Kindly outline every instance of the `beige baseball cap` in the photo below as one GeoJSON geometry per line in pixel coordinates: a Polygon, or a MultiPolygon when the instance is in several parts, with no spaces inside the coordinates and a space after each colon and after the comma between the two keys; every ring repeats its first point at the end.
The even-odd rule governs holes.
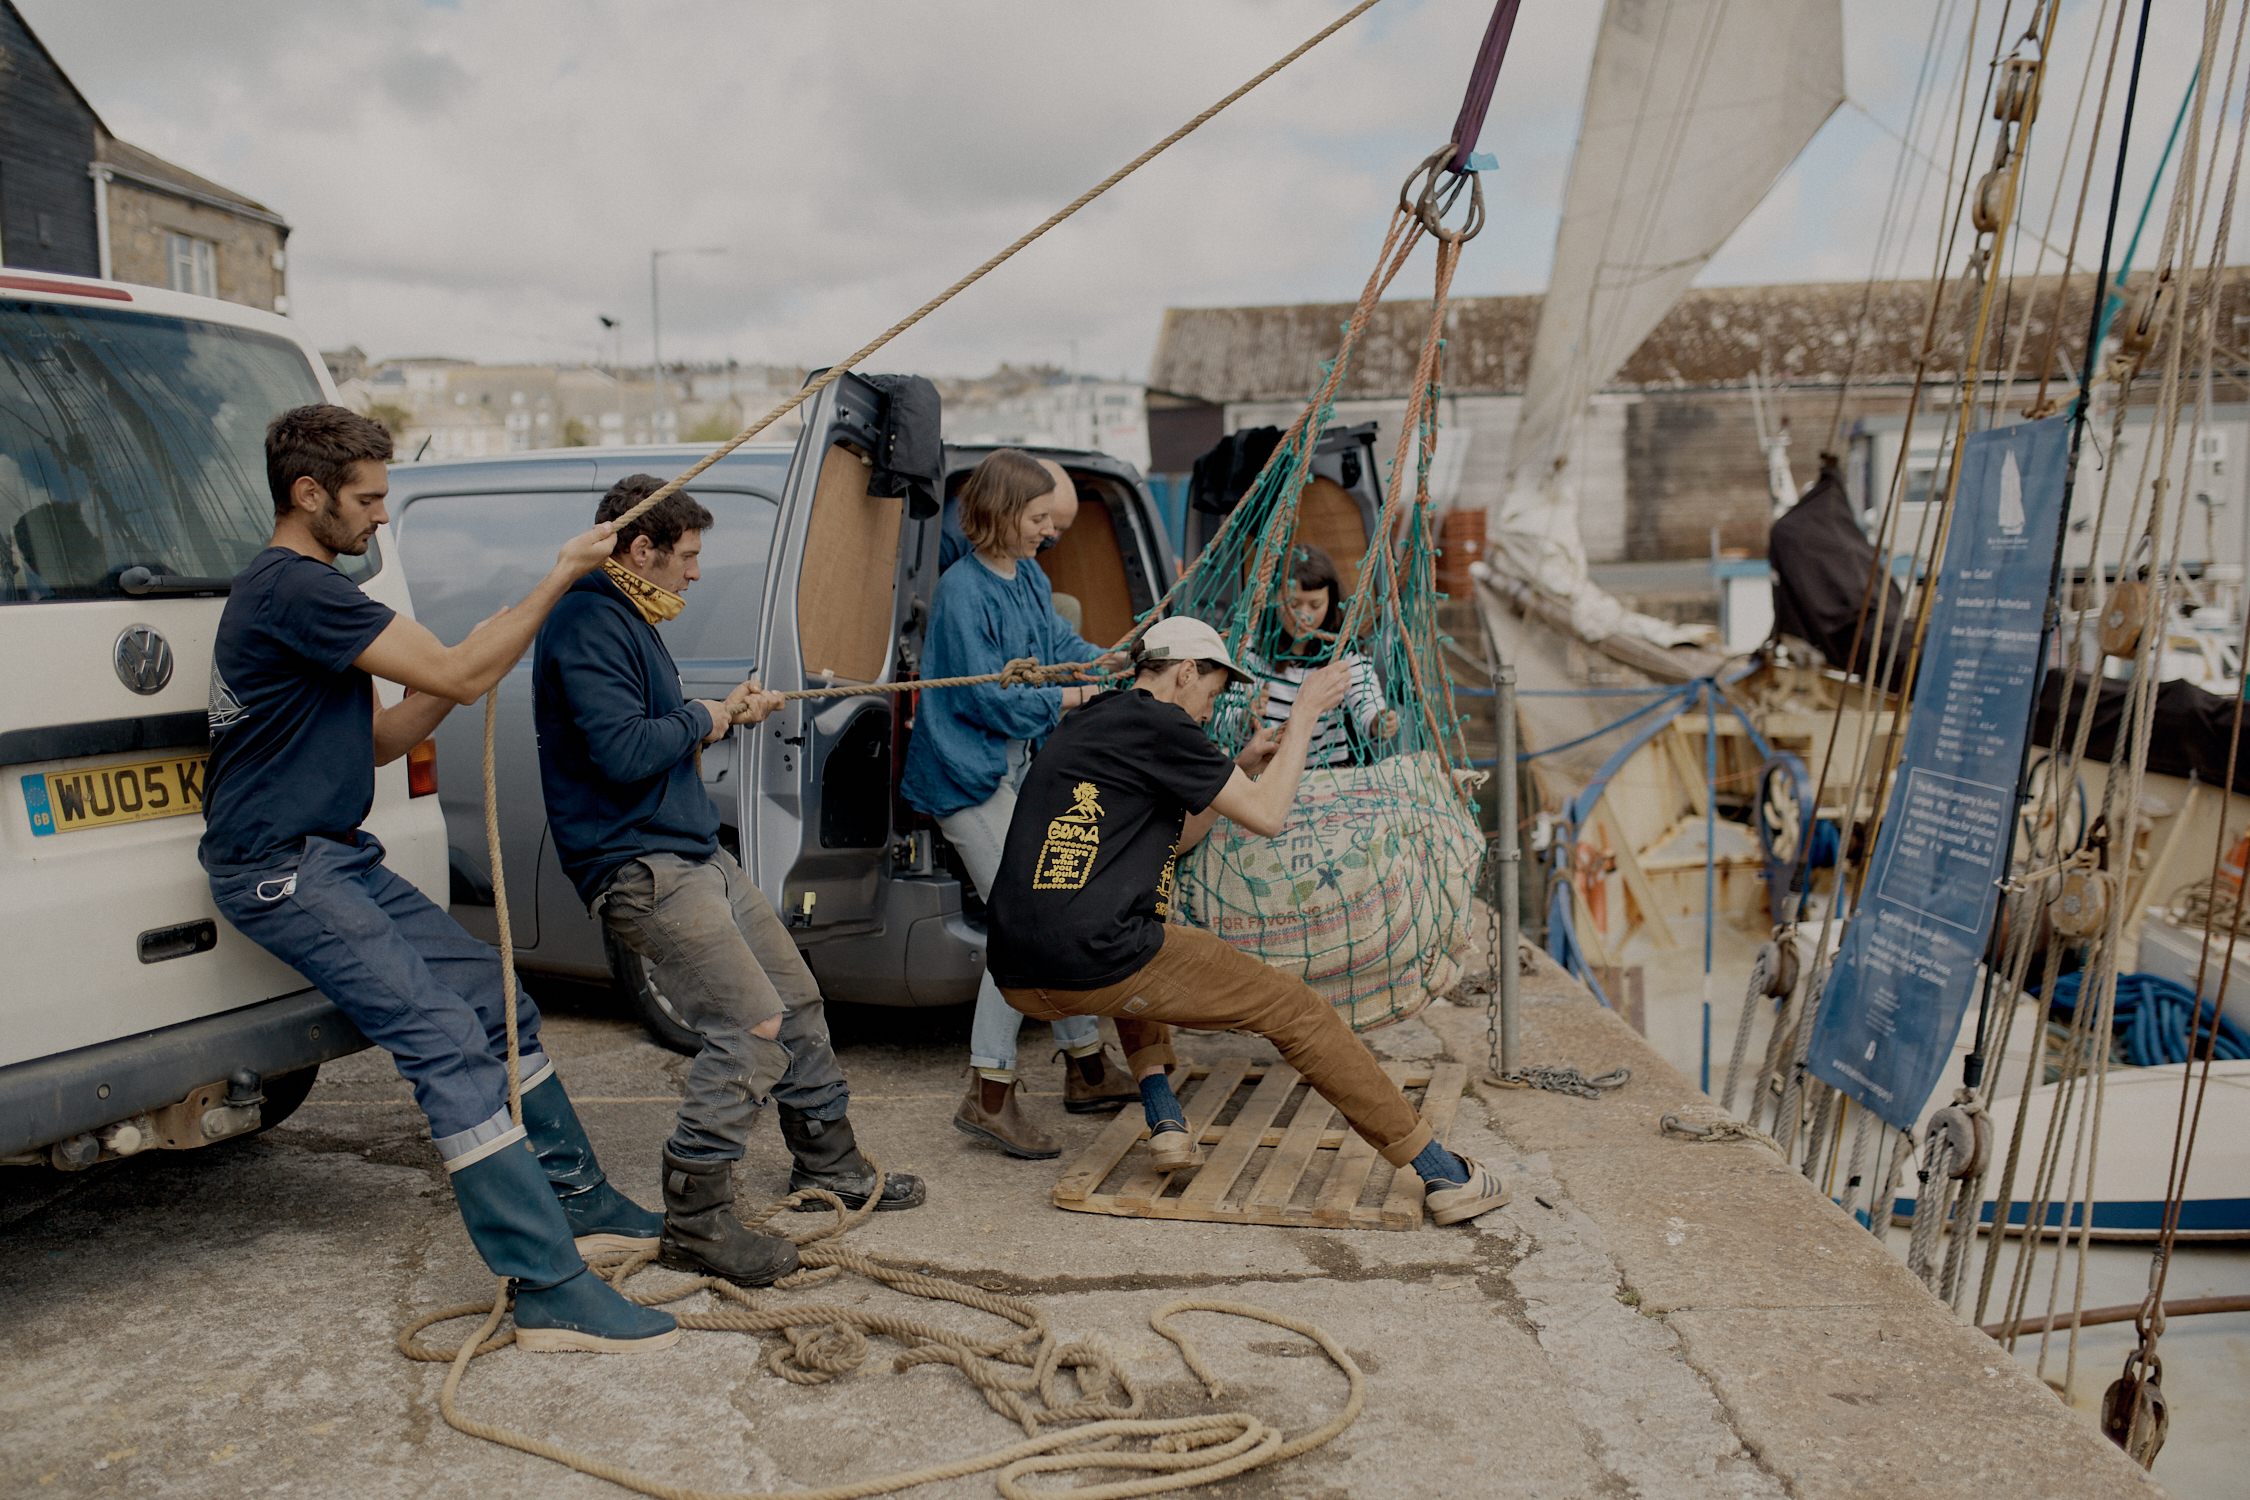
{"type": "Polygon", "coordinates": [[[1133,662],[1137,669],[1183,660],[1193,660],[1224,668],[1235,682],[1248,684],[1254,679],[1233,661],[1224,641],[1215,628],[1203,620],[1189,616],[1172,616],[1159,621],[1149,628],[1133,646],[1133,662]]]}

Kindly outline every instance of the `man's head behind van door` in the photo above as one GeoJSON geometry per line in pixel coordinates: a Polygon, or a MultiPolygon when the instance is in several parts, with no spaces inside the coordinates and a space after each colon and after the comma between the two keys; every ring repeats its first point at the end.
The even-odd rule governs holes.
{"type": "Polygon", "coordinates": [[[1041,541],[1039,550],[1043,553],[1055,546],[1074,524],[1080,507],[1079,496],[1074,482],[1060,464],[1049,458],[1038,458],[1037,462],[1056,481],[1052,500],[1051,533],[1041,541]]]}
{"type": "MultiPolygon", "coordinates": [[[[679,595],[698,578],[702,532],[715,524],[712,513],[684,489],[674,494],[618,531],[613,558],[642,578],[679,595]]],[[[612,521],[660,489],[665,481],[648,474],[635,474],[615,483],[598,503],[595,521],[612,521]]]]}
{"type": "Polygon", "coordinates": [[[268,481],[277,521],[301,516],[320,545],[337,554],[361,555],[387,514],[383,504],[388,492],[386,465],[393,455],[392,437],[380,423],[335,405],[313,404],[286,410],[271,422],[264,436],[268,481]]]}

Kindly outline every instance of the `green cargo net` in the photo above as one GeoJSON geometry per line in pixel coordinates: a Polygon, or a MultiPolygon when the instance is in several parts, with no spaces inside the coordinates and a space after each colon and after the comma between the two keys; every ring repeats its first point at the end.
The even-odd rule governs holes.
{"type": "Polygon", "coordinates": [[[1334,416],[1334,396],[1368,311],[1413,247],[1413,226],[1397,226],[1316,396],[1181,583],[1171,611],[1199,616],[1216,626],[1259,686],[1231,688],[1219,701],[1209,732],[1231,754],[1248,741],[1265,707],[1277,712],[1306,672],[1340,654],[1352,664],[1353,690],[1315,737],[1316,764],[1309,763],[1290,822],[1276,838],[1259,838],[1223,820],[1179,866],[1177,911],[1183,920],[1214,931],[1261,961],[1301,976],[1359,1031],[1411,1016],[1460,979],[1459,952],[1469,934],[1472,890],[1484,850],[1462,728],[1441,654],[1434,575],[1436,521],[1427,487],[1437,439],[1438,372],[1446,288],[1459,244],[1441,239],[1430,330],[1391,466],[1386,499],[1365,549],[1357,558],[1335,557],[1348,597],[1335,630],[1294,637],[1284,619],[1297,550],[1310,540],[1304,501],[1315,484],[1311,459],[1334,416]]]}

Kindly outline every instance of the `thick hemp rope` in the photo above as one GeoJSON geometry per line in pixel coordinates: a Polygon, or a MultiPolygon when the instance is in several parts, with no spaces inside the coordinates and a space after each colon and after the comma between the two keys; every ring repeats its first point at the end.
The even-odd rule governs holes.
{"type": "Polygon", "coordinates": [[[515,1342],[501,1326],[509,1304],[504,1283],[491,1303],[461,1303],[421,1316],[398,1334],[398,1348],[410,1360],[450,1364],[438,1401],[444,1420],[457,1430],[663,1500],[854,1500],[990,1471],[1006,1500],[1066,1493],[1075,1500],[1122,1500],[1209,1484],[1300,1455],[1340,1435],[1365,1407],[1365,1377],[1348,1352],[1320,1327],[1262,1307],[1205,1297],[1176,1300],[1150,1316],[1151,1328],[1172,1343],[1215,1401],[1225,1388],[1174,1321],[1188,1312],[1211,1312],[1263,1322],[1303,1336],[1319,1346],[1349,1382],[1345,1403],[1331,1418],[1293,1439],[1247,1410],[1158,1419],[1142,1417],[1143,1393],[1101,1342],[1062,1341],[1030,1300],[987,1291],[833,1243],[867,1217],[881,1190],[881,1166],[874,1194],[856,1211],[820,1189],[792,1193],[758,1221],[762,1227],[798,1204],[821,1203],[837,1211],[834,1221],[788,1237],[801,1246],[804,1268],[776,1284],[776,1291],[800,1291],[849,1273],[910,1296],[953,1303],[1017,1325],[1011,1333],[981,1339],[898,1313],[824,1303],[788,1303],[713,1277],[694,1278],[675,1288],[635,1294],[626,1284],[655,1259],[652,1253],[599,1259],[595,1270],[641,1305],[665,1306],[708,1292],[717,1306],[673,1315],[690,1330],[782,1335],[766,1356],[770,1372],[796,1385],[824,1384],[863,1366],[872,1334],[897,1341],[896,1373],[927,1364],[950,1364],[998,1413],[1023,1427],[1025,1440],[975,1455],[865,1480],[791,1491],[718,1490],[672,1483],[462,1411],[459,1391],[470,1364],[515,1342]],[[1026,1476],[1087,1470],[1141,1471],[1146,1477],[1055,1489],[1026,1485],[1026,1476]],[[472,1336],[452,1348],[426,1343],[420,1335],[439,1324],[483,1315],[472,1336]]]}
{"type": "Polygon", "coordinates": [[[800,390],[617,518],[620,529],[679,490],[771,424],[814,397],[852,369],[1052,229],[1069,218],[1382,1],[1359,0],[1351,8],[1233,90],[1007,245],[850,355],[831,366],[800,390]]]}
{"type": "MultiPolygon", "coordinates": [[[[879,1164],[875,1189],[861,1209],[850,1214],[833,1194],[812,1190],[792,1194],[759,1222],[800,1203],[823,1201],[838,1213],[834,1224],[791,1238],[804,1246],[804,1268],[776,1285],[794,1290],[850,1272],[905,1293],[960,1304],[1015,1322],[1020,1332],[1000,1340],[977,1340],[898,1316],[832,1306],[779,1308],[719,1278],[699,1278],[676,1290],[634,1298],[654,1307],[708,1291],[723,1303],[715,1312],[675,1314],[684,1329],[782,1334],[788,1345],[769,1352],[768,1367],[793,1384],[821,1384],[862,1364],[870,1332],[904,1343],[894,1369],[935,1362],[954,1365],[1000,1413],[1023,1425],[1027,1441],[980,1456],[869,1481],[783,1493],[783,1500],[850,1500],[997,1469],[996,1485],[1007,1500],[1061,1493],[1022,1484],[1026,1475],[1091,1469],[1143,1471],[1148,1477],[1069,1488],[1073,1500],[1117,1500],[1208,1485],[1308,1451],[1344,1431],[1364,1407],[1364,1376],[1346,1351],[1318,1326],[1246,1304],[1206,1299],[1175,1300],[1150,1319],[1216,1399],[1224,1388],[1170,1320],[1187,1311],[1215,1312],[1264,1322],[1311,1338],[1347,1376],[1349,1396],[1337,1416],[1293,1440],[1247,1411],[1160,1420],[1142,1419],[1140,1393],[1100,1345],[1058,1343],[1042,1314],[1022,1299],[1003,1297],[819,1241],[843,1234],[871,1212],[883,1185],[879,1164]],[[1087,1424],[1042,1436],[1039,1427],[1059,1421],[1087,1424]],[[1119,1447],[1133,1438],[1149,1441],[1145,1451],[1119,1447]]],[[[470,1362],[514,1343],[513,1332],[500,1332],[510,1301],[504,1279],[490,1304],[463,1304],[423,1316],[400,1332],[397,1346],[409,1359],[451,1363],[439,1396],[440,1413],[455,1430],[556,1462],[661,1500],[730,1500],[763,1492],[717,1491],[668,1483],[461,1412],[458,1392],[470,1362]],[[458,1349],[437,1349],[418,1338],[428,1327],[481,1314],[484,1322],[458,1349]]],[[[1055,227],[1381,1],[1359,0],[1345,13],[949,286],[616,519],[617,528],[629,524],[1055,227]]],[[[497,808],[497,684],[486,696],[482,761],[486,835],[504,993],[510,1119],[522,1124],[517,985],[497,808]]],[[[1045,665],[1019,658],[993,674],[879,684],[837,684],[780,693],[788,701],[983,685],[1037,685],[1087,673],[1087,663],[1045,665]]],[[[597,1271],[619,1287],[655,1259],[647,1253],[601,1262],[597,1271]]]]}

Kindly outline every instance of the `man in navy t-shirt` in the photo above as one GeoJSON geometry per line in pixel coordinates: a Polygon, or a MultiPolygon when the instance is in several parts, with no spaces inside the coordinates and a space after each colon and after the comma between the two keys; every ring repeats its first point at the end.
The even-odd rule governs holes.
{"type": "Polygon", "coordinates": [[[585,1266],[582,1253],[655,1248],[661,1221],[609,1187],[539,1040],[539,1014],[526,995],[518,1003],[522,1124],[510,1117],[504,981],[499,956],[383,863],[383,847],[360,827],[372,806],[375,770],[427,738],[450,710],[489,691],[529,647],[541,622],[574,581],[603,561],[614,545],[606,524],[571,539],[536,590],[449,648],[419,624],[370,599],[333,566],[338,555],[362,555],[384,520],[391,441],[382,426],[339,407],[318,404],[283,412],[266,431],[267,478],[277,517],[269,545],[234,579],[214,643],[205,832],[199,851],[219,909],[233,925],[309,979],[373,1042],[389,1051],[427,1117],[472,1240],[489,1268],[513,1282],[518,1345],[531,1350],[636,1351],[665,1347],[678,1338],[672,1317],[629,1302],[585,1266]],[[377,675],[411,690],[399,705],[380,707],[372,683],[377,675]]]}

